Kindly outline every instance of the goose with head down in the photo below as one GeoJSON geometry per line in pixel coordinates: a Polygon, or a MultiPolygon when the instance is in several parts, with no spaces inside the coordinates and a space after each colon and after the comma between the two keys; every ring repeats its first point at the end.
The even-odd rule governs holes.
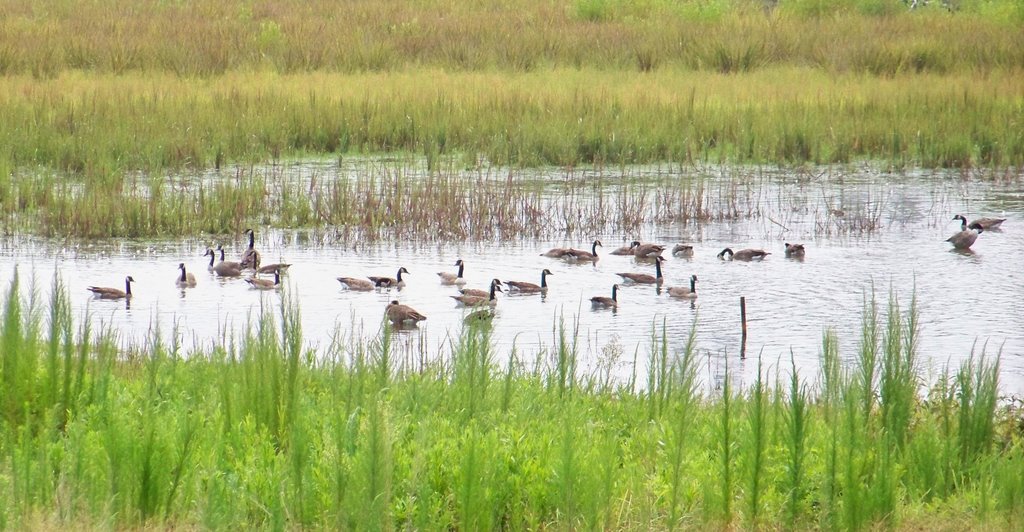
{"type": "Polygon", "coordinates": [[[400,304],[398,300],[392,300],[387,306],[385,310],[385,314],[388,320],[395,326],[408,325],[415,325],[419,322],[427,319],[426,316],[420,313],[408,305],[400,304]]]}
{"type": "Polygon", "coordinates": [[[760,249],[743,249],[734,252],[731,248],[725,248],[716,256],[723,260],[733,260],[746,261],[763,260],[770,253],[760,249]],[[727,254],[729,258],[725,258],[727,254]]]}
{"type": "Polygon", "coordinates": [[[647,284],[660,284],[663,282],[663,278],[661,264],[665,259],[658,255],[655,259],[656,276],[653,276],[649,274],[637,273],[619,273],[615,274],[622,277],[624,283],[647,284]]]}
{"type": "Polygon", "coordinates": [[[693,245],[675,244],[672,251],[672,255],[679,258],[688,258],[693,257],[693,245]]]}

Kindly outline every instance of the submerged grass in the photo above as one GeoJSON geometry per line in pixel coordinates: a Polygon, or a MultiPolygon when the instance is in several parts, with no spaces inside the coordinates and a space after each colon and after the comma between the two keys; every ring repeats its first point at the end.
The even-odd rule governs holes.
{"type": "Polygon", "coordinates": [[[294,304],[284,301],[277,316],[268,308],[244,336],[187,355],[156,336],[139,348],[119,348],[114,334],[73,323],[62,284],[56,280],[49,299],[19,296],[17,274],[4,303],[0,341],[0,525],[17,528],[49,528],[65,526],[251,528],[662,528],[743,525],[796,528],[937,527],[954,521],[968,527],[1020,528],[1024,505],[1020,495],[1023,451],[1020,404],[998,408],[997,360],[982,355],[937,382],[925,396],[915,362],[916,308],[901,311],[893,298],[884,326],[869,305],[864,327],[880,329],[880,357],[869,358],[867,345],[851,368],[840,364],[833,334],[824,335],[822,385],[811,387],[795,373],[773,387],[761,374],[751,386],[736,386],[727,379],[720,393],[698,394],[693,329],[685,345],[668,345],[664,334],[653,337],[649,389],[580,376],[569,331],[557,325],[562,342],[550,362],[532,370],[492,352],[486,327],[468,327],[448,351],[412,364],[398,362],[387,326],[374,341],[337,342],[325,353],[304,347],[294,304]],[[864,411],[866,394],[879,395],[864,411]],[[857,365],[877,364],[875,372],[857,365]]]}

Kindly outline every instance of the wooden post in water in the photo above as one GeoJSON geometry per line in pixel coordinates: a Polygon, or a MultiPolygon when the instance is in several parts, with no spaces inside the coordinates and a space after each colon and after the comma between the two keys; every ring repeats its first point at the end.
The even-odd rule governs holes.
{"type": "Polygon", "coordinates": [[[745,358],[747,335],[747,323],[746,314],[745,297],[741,296],[740,299],[740,308],[742,329],[741,346],[740,355],[741,353],[741,358],[745,358]]]}

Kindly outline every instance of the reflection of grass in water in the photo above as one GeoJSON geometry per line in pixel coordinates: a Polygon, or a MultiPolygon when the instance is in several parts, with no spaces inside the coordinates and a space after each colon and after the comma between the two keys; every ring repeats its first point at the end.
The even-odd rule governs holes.
{"type": "Polygon", "coordinates": [[[492,349],[486,329],[469,328],[443,352],[396,355],[386,326],[377,340],[338,341],[325,354],[304,346],[295,302],[282,301],[279,312],[267,308],[243,336],[185,355],[155,335],[142,345],[121,350],[113,335],[73,321],[65,290],[56,281],[50,300],[18,297],[16,273],[0,321],[0,502],[0,523],[15,527],[58,527],[91,522],[123,527],[316,527],[328,522],[342,527],[373,523],[380,528],[591,527],[622,529],[729,525],[862,528],[910,524],[934,529],[954,520],[968,528],[990,525],[1018,529],[1024,508],[1019,489],[1024,475],[1024,448],[1017,434],[1022,411],[998,409],[998,364],[982,356],[944,374],[924,395],[916,355],[916,305],[903,312],[894,297],[884,318],[868,302],[860,358],[843,364],[832,333],[824,335],[822,387],[809,389],[795,373],[772,384],[766,375],[746,387],[727,381],[719,393],[697,393],[696,325],[686,346],[669,346],[663,334],[653,333],[647,389],[586,374],[575,359],[573,333],[556,323],[560,345],[548,364],[528,369],[492,349]],[[971,508],[986,500],[983,515],[971,508]]]}

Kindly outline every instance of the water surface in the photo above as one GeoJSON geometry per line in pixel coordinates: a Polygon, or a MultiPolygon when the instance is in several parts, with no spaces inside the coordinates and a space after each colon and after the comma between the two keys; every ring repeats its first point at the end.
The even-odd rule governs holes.
{"type": "MultiPolygon", "coordinates": [[[[611,223],[584,237],[451,242],[394,240],[359,242],[339,239],[332,230],[257,230],[257,245],[265,262],[292,262],[281,291],[265,292],[250,289],[241,279],[220,279],[207,272],[204,251],[215,239],[61,241],[16,235],[0,240],[0,281],[8,283],[17,264],[24,278],[33,277],[44,293],[56,271],[69,288],[75,313],[112,326],[126,339],[142,340],[157,326],[167,335],[176,326],[185,345],[207,345],[225,334],[238,336],[265,305],[276,310],[283,291],[299,302],[306,341],[323,352],[338,338],[368,338],[377,334],[385,304],[395,298],[429,316],[418,329],[395,333],[405,351],[435,353],[459,334],[464,311],[448,296],[457,295],[457,287],[441,286],[436,271],[455,271],[454,261],[464,259],[469,287],[485,288],[491,278],[539,282],[542,268],[553,271],[547,296],[499,296],[493,336],[501,358],[515,345],[522,363],[547,363],[559,321],[578,334],[581,372],[611,371],[619,379],[644,381],[652,327],[665,327],[672,349],[681,349],[694,322],[703,366],[711,382],[720,377],[727,362],[731,372],[747,383],[756,372],[759,355],[767,368],[788,370],[791,357],[804,377],[815,378],[824,328],[835,328],[844,358],[856,357],[866,300],[877,299],[883,323],[887,300],[894,293],[905,310],[915,295],[920,316],[919,351],[926,376],[932,377],[946,364],[957,366],[973,353],[1002,354],[1003,391],[1024,394],[1024,273],[1018,253],[1024,246],[1024,196],[1020,179],[998,183],[963,179],[956,175],[890,175],[864,170],[823,173],[819,175],[775,173],[739,180],[727,170],[701,175],[719,193],[707,201],[712,217],[699,221],[657,215],[672,199],[660,196],[656,184],[629,208],[641,209],[652,222],[624,235],[611,223]],[[590,296],[609,295],[619,272],[654,272],[652,264],[607,253],[633,239],[663,243],[689,242],[696,249],[692,260],[665,255],[665,286],[687,284],[691,274],[698,276],[698,298],[693,302],[660,295],[653,286],[622,286],[617,311],[591,309],[590,296]],[[1001,232],[983,233],[969,254],[953,252],[944,240],[959,229],[952,215],[1007,217],[1001,232]],[[348,292],[334,279],[339,276],[393,275],[400,265],[411,271],[403,290],[348,292]],[[605,244],[596,263],[573,264],[538,255],[551,247],[588,248],[594,237],[605,244]],[[132,302],[94,300],[86,290],[88,285],[122,286],[125,274],[136,280],[132,302]],[[720,261],[715,254],[725,248],[762,248],[773,253],[763,262],[720,261]],[[199,278],[199,287],[182,291],[174,285],[179,261],[199,278]],[[739,297],[746,298],[748,322],[747,358],[741,361],[739,297]],[[785,258],[783,242],[801,242],[808,248],[804,261],[785,258]]],[[[291,168],[299,180],[312,172],[344,179],[345,168],[291,168]]],[[[246,244],[241,234],[223,240],[231,260],[237,260],[246,244]]],[[[692,179],[686,172],[661,168],[654,172],[659,180],[692,179]]],[[[523,175],[528,179],[566,178],[554,169],[523,175]]],[[[564,190],[552,184],[545,196],[555,204],[564,190]]],[[[601,177],[614,184],[616,174],[605,170],[601,177]]],[[[644,175],[633,168],[630,179],[644,175]]],[[[622,201],[608,209],[624,209],[622,201]]]]}

